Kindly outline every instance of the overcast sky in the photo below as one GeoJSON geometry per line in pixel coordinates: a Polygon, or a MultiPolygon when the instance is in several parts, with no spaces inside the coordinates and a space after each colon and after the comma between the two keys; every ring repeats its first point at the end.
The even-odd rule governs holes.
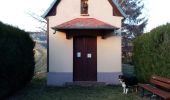
{"type": "MultiPolygon", "coordinates": [[[[54,0],[1,0],[0,5],[0,21],[20,28],[26,31],[37,31],[41,30],[38,28],[40,25],[40,23],[29,15],[26,13],[31,12],[35,13],[38,15],[42,15],[44,11],[48,8],[53,1],[54,0]]],[[[145,30],[148,31],[159,25],[165,24],[168,22],[170,22],[170,8],[169,3],[170,5],[170,0],[143,0],[145,3],[145,7],[144,12],[148,17],[149,19],[148,24],[145,30]]]]}

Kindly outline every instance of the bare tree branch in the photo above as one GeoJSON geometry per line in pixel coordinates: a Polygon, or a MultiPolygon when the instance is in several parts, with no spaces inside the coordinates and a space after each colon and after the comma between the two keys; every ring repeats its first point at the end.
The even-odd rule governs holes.
{"type": "Polygon", "coordinates": [[[40,16],[32,12],[27,12],[27,14],[31,16],[33,18],[42,23],[43,23],[47,24],[46,20],[45,20],[40,16]]]}

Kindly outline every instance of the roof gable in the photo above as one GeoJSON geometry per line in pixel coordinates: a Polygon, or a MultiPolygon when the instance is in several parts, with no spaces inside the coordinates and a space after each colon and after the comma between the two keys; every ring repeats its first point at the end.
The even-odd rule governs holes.
{"type": "Polygon", "coordinates": [[[122,16],[126,18],[127,15],[125,14],[120,5],[118,1],[116,0],[111,0],[112,2],[113,9],[115,6],[115,10],[117,10],[121,15],[122,16]]]}
{"type": "Polygon", "coordinates": [[[55,11],[56,13],[55,7],[57,7],[61,0],[54,0],[49,7],[42,16],[44,18],[52,14],[52,15],[56,15],[52,12],[55,11]]]}
{"type": "MultiPolygon", "coordinates": [[[[42,16],[44,18],[48,16],[52,16],[56,14],[56,9],[55,8],[57,7],[61,0],[54,0],[50,6],[45,12],[42,16]]],[[[122,16],[126,18],[126,15],[121,8],[117,0],[108,0],[111,4],[114,10],[115,9],[114,13],[113,11],[114,15],[122,16]]]]}

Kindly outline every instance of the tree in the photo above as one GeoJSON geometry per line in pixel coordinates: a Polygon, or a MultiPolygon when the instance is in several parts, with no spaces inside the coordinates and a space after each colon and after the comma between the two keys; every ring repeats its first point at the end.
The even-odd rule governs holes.
{"type": "Polygon", "coordinates": [[[170,78],[170,52],[169,54],[170,48],[170,23],[167,23],[167,24],[159,26],[151,30],[150,32],[138,37],[134,40],[133,61],[135,68],[136,74],[138,78],[141,82],[149,82],[151,75],[157,75],[165,77],[170,78]]]}
{"type": "Polygon", "coordinates": [[[143,34],[144,29],[147,24],[148,20],[146,17],[147,16],[142,16],[143,14],[142,9],[143,11],[144,5],[142,2],[142,0],[119,0],[119,2],[123,10],[126,14],[127,16],[125,20],[123,20],[122,25],[122,29],[123,33],[122,35],[127,37],[134,38],[143,34]]]}
{"type": "Polygon", "coordinates": [[[0,22],[0,100],[5,97],[18,90],[22,88],[30,82],[33,77],[34,73],[34,68],[35,64],[34,57],[34,50],[33,50],[35,45],[34,41],[31,39],[28,33],[15,27],[9,25],[3,24],[5,23],[0,22]]]}
{"type": "Polygon", "coordinates": [[[142,11],[144,7],[144,3],[143,5],[142,0],[118,0],[118,2],[121,6],[121,7],[127,16],[122,22],[122,59],[123,63],[131,63],[132,61],[132,53],[133,47],[132,40],[137,37],[143,34],[144,29],[147,24],[148,19],[147,18],[143,13],[142,11]]]}
{"type": "Polygon", "coordinates": [[[42,26],[38,27],[41,31],[47,33],[47,28],[46,28],[47,26],[47,22],[43,17],[36,14],[36,13],[29,11],[28,10],[27,14],[36,20],[37,20],[37,23],[38,21],[41,25],[42,26]]]}

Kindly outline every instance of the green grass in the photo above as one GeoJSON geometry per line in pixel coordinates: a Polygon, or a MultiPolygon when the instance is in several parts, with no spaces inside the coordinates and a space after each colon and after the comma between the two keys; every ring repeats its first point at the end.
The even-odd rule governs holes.
{"type": "Polygon", "coordinates": [[[37,77],[32,80],[32,81],[27,87],[15,94],[8,99],[6,100],[142,100],[142,98],[136,93],[132,93],[132,92],[126,95],[124,94],[122,94],[122,88],[118,86],[114,86],[92,87],[80,87],[76,86],[68,87],[50,87],[46,86],[46,80],[44,77],[38,78],[37,77]]]}

